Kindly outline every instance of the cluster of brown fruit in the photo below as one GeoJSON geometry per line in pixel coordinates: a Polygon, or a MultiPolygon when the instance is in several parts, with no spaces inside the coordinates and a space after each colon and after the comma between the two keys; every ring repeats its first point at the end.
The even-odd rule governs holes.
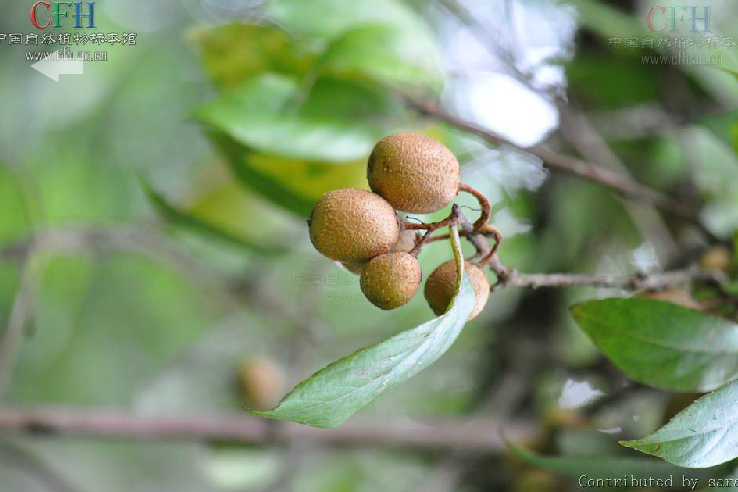
{"type": "MultiPolygon", "coordinates": [[[[315,206],[308,221],[311,242],[321,254],[344,265],[348,270],[361,275],[360,286],[367,299],[377,307],[387,310],[399,307],[410,301],[417,291],[422,279],[421,266],[417,259],[417,237],[414,230],[402,228],[404,223],[395,212],[428,213],[436,212],[450,203],[459,191],[460,168],[458,161],[451,151],[442,144],[427,136],[414,133],[397,133],[384,138],[377,143],[368,160],[367,178],[372,192],[355,189],[346,189],[331,191],[322,196],[315,206]]],[[[436,315],[444,314],[452,298],[457,278],[454,259],[439,266],[428,278],[424,291],[426,299],[436,315]]],[[[464,266],[473,283],[476,295],[476,304],[470,319],[478,315],[486,303],[490,290],[489,282],[481,269],[467,261],[464,266]]]]}

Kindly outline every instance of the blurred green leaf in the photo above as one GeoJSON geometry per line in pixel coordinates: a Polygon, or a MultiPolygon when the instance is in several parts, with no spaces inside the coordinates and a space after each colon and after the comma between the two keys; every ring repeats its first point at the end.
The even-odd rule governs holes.
{"type": "Polygon", "coordinates": [[[249,78],[264,72],[269,72],[292,75],[301,75],[306,73],[311,66],[313,55],[305,50],[300,43],[295,42],[286,32],[274,26],[257,25],[231,24],[212,28],[199,28],[191,32],[191,38],[200,48],[206,71],[217,88],[227,90],[236,87],[249,78]]]}
{"type": "Polygon", "coordinates": [[[667,424],[653,433],[641,439],[621,442],[622,445],[656,456],[676,465],[691,468],[705,468],[720,464],[738,457],[738,390],[738,382],[733,382],[700,398],[678,414],[667,424]]]}
{"type": "Polygon", "coordinates": [[[33,223],[36,218],[31,204],[26,196],[27,193],[20,177],[11,169],[0,163],[0,210],[2,210],[2,218],[0,221],[0,244],[19,238],[33,223]]]}
{"type": "Polygon", "coordinates": [[[738,71],[727,68],[726,68],[719,66],[711,66],[711,68],[715,68],[715,69],[723,71],[725,73],[729,74],[733,77],[738,81],[738,71]]]}
{"type": "Polygon", "coordinates": [[[210,223],[172,205],[160,194],[155,191],[146,180],[141,178],[141,185],[149,201],[162,216],[169,221],[182,227],[240,248],[263,255],[272,256],[284,254],[288,251],[282,245],[264,245],[210,223]]]}
{"type": "Polygon", "coordinates": [[[393,84],[429,87],[439,90],[443,80],[435,45],[429,38],[415,35],[398,26],[383,24],[369,24],[353,28],[344,32],[331,42],[317,63],[319,69],[345,76],[356,76],[393,84]]]}
{"type": "MultiPolygon", "coordinates": [[[[513,454],[524,461],[544,469],[558,473],[562,475],[578,479],[584,475],[588,479],[622,479],[627,476],[630,480],[666,480],[673,476],[673,488],[681,489],[683,485],[682,478],[686,477],[692,479],[697,478],[703,481],[712,476],[706,472],[701,473],[683,470],[676,466],[654,459],[619,456],[584,455],[576,456],[543,456],[508,442],[507,444],[513,454]]],[[[615,488],[632,488],[625,485],[615,488]]]]}
{"type": "Polygon", "coordinates": [[[376,141],[391,131],[396,124],[397,111],[386,97],[365,85],[353,82],[329,78],[319,78],[308,92],[303,91],[295,79],[282,75],[268,73],[254,77],[237,89],[198,109],[195,113],[196,118],[207,125],[225,133],[241,143],[256,150],[292,158],[341,163],[367,157],[376,141]]]}
{"type": "Polygon", "coordinates": [[[268,12],[276,22],[290,32],[320,40],[326,40],[334,37],[346,30],[362,24],[373,23],[381,23],[394,25],[409,31],[428,33],[428,29],[417,14],[400,1],[394,0],[359,0],[351,2],[340,0],[315,0],[308,2],[301,0],[276,0],[269,3],[266,8],[268,12]]]}
{"type": "Polygon", "coordinates": [[[619,368],[632,379],[657,387],[674,391],[695,392],[712,390],[734,379],[738,373],[738,325],[728,320],[663,301],[641,298],[611,299],[588,301],[572,306],[571,311],[579,326],[586,332],[601,351],[619,368]]]}
{"type": "MultiPolygon", "coordinates": [[[[736,48],[732,47],[710,45],[706,43],[703,47],[698,44],[691,45],[685,50],[656,45],[654,48],[658,54],[666,56],[676,55],[678,51],[683,51],[682,56],[692,57],[703,57],[708,60],[717,60],[720,65],[720,70],[710,70],[710,66],[697,63],[678,63],[670,64],[671,69],[679,69],[688,76],[690,82],[696,82],[700,88],[719,100],[724,98],[727,92],[736,97],[736,86],[731,73],[738,71],[738,58],[736,48]]],[[[607,43],[612,38],[621,39],[634,38],[639,41],[660,36],[665,33],[652,32],[647,27],[645,9],[640,10],[641,15],[632,15],[603,0],[570,0],[577,10],[582,25],[598,35],[607,43]]],[[[637,48],[632,58],[635,65],[645,65],[639,55],[650,55],[654,51],[637,48]]],[[[620,73],[615,80],[628,83],[628,77],[620,73]]],[[[677,37],[683,37],[683,33],[671,32],[672,40],[677,37]]],[[[615,45],[613,50],[630,50],[621,45],[615,45]]],[[[647,85],[655,88],[652,78],[647,85]]],[[[730,33],[718,33],[717,37],[730,33]]],[[[649,67],[656,68],[657,64],[649,67]]]]}
{"type": "Polygon", "coordinates": [[[322,162],[295,159],[255,152],[226,135],[219,133],[211,133],[211,139],[227,160],[238,182],[279,206],[301,217],[307,218],[316,202],[323,194],[331,190],[343,188],[367,188],[366,179],[366,163],[363,159],[339,166],[322,162]]]}
{"type": "Polygon", "coordinates": [[[605,57],[602,51],[583,48],[572,61],[565,65],[568,83],[573,93],[577,94],[590,107],[603,110],[614,109],[645,104],[661,98],[662,94],[652,80],[661,76],[665,70],[663,66],[643,65],[641,60],[642,51],[610,50],[605,57]]]}
{"type": "Polygon", "coordinates": [[[695,124],[705,128],[718,137],[721,141],[727,145],[738,155],[738,110],[731,110],[719,114],[711,115],[702,118],[696,121],[695,124]]]}
{"type": "Polygon", "coordinates": [[[320,427],[334,427],[343,423],[346,419],[395,386],[407,380],[433,363],[446,352],[456,339],[472,311],[475,303],[474,289],[468,276],[464,271],[457,229],[453,227],[452,247],[456,261],[460,280],[457,285],[456,293],[447,312],[441,316],[412,329],[404,331],[385,341],[362,349],[327,366],[296,386],[273,411],[256,413],[262,416],[320,427]]]}
{"type": "Polygon", "coordinates": [[[627,38],[653,36],[653,33],[647,30],[645,15],[641,23],[633,16],[616,7],[599,0],[570,0],[569,3],[575,6],[581,23],[606,38],[616,37],[627,38]]]}
{"type": "Polygon", "coordinates": [[[738,121],[734,121],[729,128],[729,144],[736,154],[738,154],[738,121]]]}

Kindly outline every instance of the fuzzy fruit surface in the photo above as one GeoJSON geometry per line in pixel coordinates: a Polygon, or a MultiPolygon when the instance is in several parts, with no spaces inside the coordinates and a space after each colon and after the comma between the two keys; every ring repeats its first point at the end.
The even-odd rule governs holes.
{"type": "MultiPolygon", "coordinates": [[[[446,311],[453,296],[457,280],[456,264],[454,260],[449,260],[441,265],[432,272],[425,284],[424,295],[430,307],[436,315],[441,315],[446,311]]],[[[476,300],[474,309],[468,320],[475,318],[483,309],[488,299],[490,291],[490,285],[484,272],[477,266],[465,260],[465,270],[471,280],[475,292],[476,300]]]]}
{"type": "Polygon", "coordinates": [[[399,210],[412,213],[431,213],[439,210],[451,202],[458,193],[460,170],[458,161],[451,151],[442,144],[427,136],[415,133],[397,133],[385,137],[376,144],[369,158],[367,175],[370,188],[383,197],[394,207],[399,210]]]}
{"type": "Polygon", "coordinates": [[[343,189],[328,192],[319,199],[311,214],[309,222],[310,239],[315,248],[326,257],[344,263],[358,263],[367,261],[375,256],[389,252],[399,238],[399,227],[394,210],[390,204],[380,196],[372,192],[355,189],[343,189]]]}
{"type": "Polygon", "coordinates": [[[361,273],[360,286],[363,293],[371,303],[380,308],[386,310],[394,309],[407,303],[413,298],[418,289],[422,279],[421,266],[415,257],[405,252],[394,252],[381,255],[374,258],[365,266],[361,273]]]}

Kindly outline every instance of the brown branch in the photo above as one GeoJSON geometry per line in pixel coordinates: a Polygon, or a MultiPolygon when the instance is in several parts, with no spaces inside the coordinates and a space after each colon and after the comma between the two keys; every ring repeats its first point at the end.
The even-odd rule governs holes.
{"type": "Polygon", "coordinates": [[[513,287],[523,287],[535,289],[549,287],[583,286],[605,288],[614,288],[632,291],[645,290],[661,290],[671,287],[682,286],[694,281],[703,281],[719,285],[725,284],[725,276],[720,272],[695,268],[659,273],[641,273],[630,276],[596,275],[565,273],[539,274],[524,274],[504,266],[494,257],[489,267],[498,275],[498,282],[491,287],[492,291],[513,287]]]}
{"type": "MultiPolygon", "coordinates": [[[[630,172],[606,140],[593,126],[587,117],[582,111],[575,109],[573,102],[557,97],[556,101],[560,116],[560,133],[578,152],[587,161],[620,173],[627,178],[632,179],[630,172]]],[[[678,248],[662,217],[653,206],[633,203],[623,199],[623,206],[630,217],[635,227],[639,229],[644,239],[653,244],[659,258],[666,261],[677,254],[678,248]]]]}
{"type": "Polygon", "coordinates": [[[495,256],[501,244],[503,237],[501,231],[494,226],[487,224],[479,231],[487,237],[493,237],[495,242],[488,253],[483,257],[479,263],[479,266],[482,267],[491,261],[495,256]]]}
{"type": "Polygon", "coordinates": [[[454,204],[450,215],[446,218],[440,221],[427,224],[418,224],[406,223],[404,228],[411,229],[425,229],[426,231],[424,235],[418,240],[414,248],[410,252],[410,254],[417,256],[424,244],[431,238],[431,234],[437,230],[443,227],[458,223],[459,219],[463,216],[458,205],[454,204]]]}
{"type": "Polygon", "coordinates": [[[309,439],[331,446],[371,446],[401,448],[420,450],[458,449],[475,452],[492,453],[503,451],[505,447],[500,432],[508,439],[516,441],[527,440],[535,436],[539,429],[532,423],[520,421],[504,422],[488,420],[440,420],[423,423],[403,421],[350,423],[334,429],[321,429],[289,423],[268,420],[246,415],[148,416],[112,410],[91,410],[55,407],[17,408],[0,408],[0,432],[13,433],[110,439],[218,441],[269,445],[286,443],[300,439],[309,439]]]}
{"type": "Polygon", "coordinates": [[[437,120],[442,121],[454,127],[478,136],[490,143],[510,147],[521,152],[530,154],[537,157],[550,167],[598,183],[614,190],[623,196],[630,199],[653,205],[696,226],[708,237],[712,240],[717,240],[713,234],[705,228],[696,212],[667,196],[638,183],[616,171],[599,166],[592,165],[572,157],[557,153],[540,146],[523,147],[492,131],[446,112],[434,105],[416,100],[405,95],[401,95],[407,104],[422,114],[437,120]]]}
{"type": "MultiPolygon", "coordinates": [[[[502,241],[502,234],[497,228],[489,224],[487,224],[478,229],[476,225],[479,221],[474,224],[470,223],[459,209],[459,217],[458,221],[459,229],[459,235],[466,238],[473,244],[476,250],[476,254],[467,260],[475,258],[483,257],[478,266],[482,267],[490,261],[495,255],[502,241]],[[492,247],[485,238],[493,238],[495,242],[492,247]]],[[[427,243],[450,239],[450,233],[445,233],[430,237],[424,243],[427,243]]]]}

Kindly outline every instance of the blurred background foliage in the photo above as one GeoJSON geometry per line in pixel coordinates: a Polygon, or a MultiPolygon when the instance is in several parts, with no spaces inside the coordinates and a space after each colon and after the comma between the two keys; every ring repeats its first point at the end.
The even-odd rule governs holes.
{"type": "MultiPolygon", "coordinates": [[[[505,264],[530,272],[565,271],[622,274],[668,267],[704,245],[695,231],[644,206],[626,203],[602,187],[573,177],[549,173],[538,160],[505,148],[491,148],[478,139],[418,115],[403,104],[400,92],[434,102],[523,146],[542,143],[591,160],[592,134],[611,149],[622,171],[693,206],[715,233],[728,238],[738,226],[738,88],[734,47],[719,48],[722,67],[645,64],[641,57],[658,51],[612,44],[609,38],[654,37],[645,25],[645,13],[654,2],[417,0],[227,0],[98,2],[96,17],[99,32],[138,32],[136,46],[111,46],[107,63],[86,63],[84,76],[65,76],[57,85],[29,68],[19,49],[0,45],[0,319],[7,327],[22,283],[33,301],[14,377],[3,401],[17,405],[58,404],[129,408],[137,412],[166,415],[207,410],[239,410],[247,403],[238,382],[247,361],[265,360],[280,372],[263,398],[274,399],[325,363],[431,318],[422,295],[397,312],[384,313],[363,300],[356,277],[316,253],[310,245],[305,220],[316,199],[329,189],[366,186],[365,161],[375,141],[398,130],[422,131],[446,143],[462,161],[462,180],[483,191],[495,205],[494,222],[506,236],[500,255],[505,264]],[[31,237],[40,238],[34,248],[18,249],[31,237]]],[[[566,310],[570,302],[603,294],[593,288],[529,291],[509,289],[493,294],[487,307],[440,362],[364,410],[357,419],[406,421],[472,415],[531,417],[549,431],[539,449],[553,454],[634,456],[614,443],[655,430],[679,403],[662,393],[643,389],[612,400],[624,382],[575,327],[566,310]]],[[[572,482],[505,456],[479,457],[453,466],[452,480],[442,481],[448,457],[389,450],[335,450],[299,443],[288,449],[195,444],[111,443],[0,436],[0,491],[55,491],[38,470],[46,470],[74,491],[200,491],[293,490],[297,491],[566,490],[572,482]]],[[[732,36],[738,13],[729,0],[709,1],[715,36],[732,36]]],[[[29,32],[27,5],[5,2],[0,32],[29,32]]],[[[447,244],[426,247],[420,259],[426,273],[451,256],[447,244]]]]}

